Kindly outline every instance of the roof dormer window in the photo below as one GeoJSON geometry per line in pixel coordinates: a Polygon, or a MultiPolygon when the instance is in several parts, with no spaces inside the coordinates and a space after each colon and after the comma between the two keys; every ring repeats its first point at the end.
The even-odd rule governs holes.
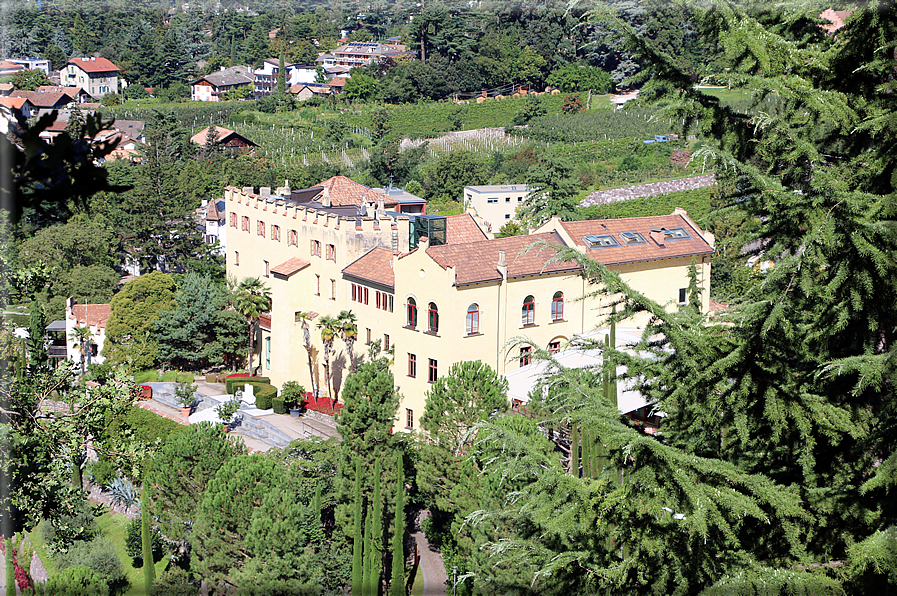
{"type": "Polygon", "coordinates": [[[645,244],[646,242],[645,238],[639,233],[635,232],[623,232],[619,234],[623,240],[625,245],[630,245],[645,244]]]}
{"type": "Polygon", "coordinates": [[[615,238],[611,235],[590,235],[584,237],[584,241],[587,247],[591,249],[620,246],[619,245],[615,238]]]}
{"type": "Polygon", "coordinates": [[[672,229],[661,228],[664,234],[664,238],[672,240],[690,238],[690,234],[686,230],[682,228],[670,228],[672,229]]]}

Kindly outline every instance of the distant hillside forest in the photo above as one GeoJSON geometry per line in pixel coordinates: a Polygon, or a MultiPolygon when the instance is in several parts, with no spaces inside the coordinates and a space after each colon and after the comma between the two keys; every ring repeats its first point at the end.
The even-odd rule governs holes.
{"type": "MultiPolygon", "coordinates": [[[[112,0],[18,0],[7,3],[2,26],[3,51],[7,57],[38,56],[49,59],[56,70],[70,57],[99,53],[121,67],[124,78],[137,89],[145,87],[170,91],[171,98],[189,98],[188,84],[193,77],[233,64],[258,64],[262,59],[283,56],[287,62],[312,62],[320,52],[336,49],[345,35],[349,41],[383,41],[394,38],[418,53],[421,69],[414,78],[433,77],[445,82],[439,91],[445,96],[514,84],[545,85],[553,74],[568,65],[591,66],[609,74],[613,85],[640,71],[640,61],[628,53],[609,31],[587,20],[588,3],[570,9],[563,0],[532,3],[498,0],[470,3],[453,0],[421,3],[375,0],[362,7],[354,2],[303,0],[265,0],[191,4],[185,13],[180,3],[112,0]]],[[[695,78],[723,67],[714,48],[698,40],[699,24],[685,8],[659,0],[613,0],[622,18],[655,41],[695,78]]],[[[401,65],[389,60],[370,69],[378,78],[388,77],[391,69],[401,65]]]]}

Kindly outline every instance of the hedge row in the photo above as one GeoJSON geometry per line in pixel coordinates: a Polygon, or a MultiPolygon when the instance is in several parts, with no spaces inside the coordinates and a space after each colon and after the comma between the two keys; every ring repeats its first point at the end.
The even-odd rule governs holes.
{"type": "Polygon", "coordinates": [[[255,393],[256,408],[264,410],[271,409],[273,400],[277,399],[277,389],[273,385],[267,384],[255,384],[255,393]]]}
{"type": "Polygon", "coordinates": [[[234,394],[236,390],[240,389],[248,383],[253,385],[262,384],[270,384],[270,378],[264,377],[250,377],[230,376],[225,379],[226,392],[229,394],[234,394]]]}
{"type": "Polygon", "coordinates": [[[274,412],[278,414],[286,414],[287,410],[284,404],[284,400],[281,398],[275,398],[272,400],[272,404],[274,412]]]}

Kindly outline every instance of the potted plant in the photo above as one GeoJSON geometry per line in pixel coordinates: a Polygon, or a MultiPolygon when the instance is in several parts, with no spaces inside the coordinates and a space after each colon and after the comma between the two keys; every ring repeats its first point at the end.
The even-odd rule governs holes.
{"type": "Polygon", "coordinates": [[[237,398],[229,401],[221,403],[220,405],[216,407],[216,412],[223,423],[225,432],[228,432],[233,417],[240,407],[240,402],[237,398]]]}
{"type": "Polygon", "coordinates": [[[182,416],[186,418],[191,414],[192,407],[195,402],[195,392],[196,386],[188,383],[178,383],[175,388],[175,397],[181,407],[182,416]]]}
{"type": "Polygon", "coordinates": [[[302,405],[305,394],[305,388],[294,381],[289,381],[284,383],[281,392],[281,397],[283,400],[285,409],[289,410],[291,417],[296,418],[300,416],[304,411],[302,405]]]}

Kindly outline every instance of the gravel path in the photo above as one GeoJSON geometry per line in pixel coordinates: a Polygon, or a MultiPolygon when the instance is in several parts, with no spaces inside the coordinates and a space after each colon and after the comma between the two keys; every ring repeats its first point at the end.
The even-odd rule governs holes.
{"type": "Polygon", "coordinates": [[[715,174],[705,175],[638,185],[594,192],[581,201],[580,205],[584,206],[608,204],[633,199],[658,195],[677,191],[690,190],[710,186],[716,184],[715,174]]]}
{"type": "Polygon", "coordinates": [[[420,525],[423,520],[429,517],[429,511],[422,511],[418,515],[414,531],[412,535],[418,547],[419,561],[419,570],[422,575],[424,583],[423,596],[442,596],[447,594],[448,584],[448,578],[440,551],[429,543],[424,532],[420,529],[420,525]]]}

